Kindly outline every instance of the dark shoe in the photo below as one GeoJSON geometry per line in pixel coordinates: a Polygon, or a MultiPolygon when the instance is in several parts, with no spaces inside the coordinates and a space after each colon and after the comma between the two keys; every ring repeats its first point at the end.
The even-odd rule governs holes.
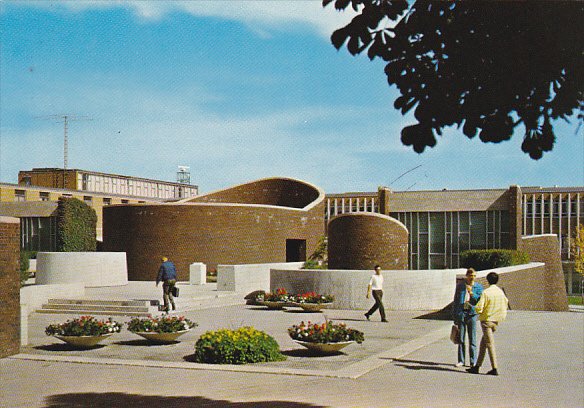
{"type": "Polygon", "coordinates": [[[499,376],[497,375],[499,375],[497,369],[493,369],[489,371],[485,374],[489,375],[499,376]]]}
{"type": "Polygon", "coordinates": [[[370,320],[370,316],[366,313],[364,315],[368,321],[370,320]]]}
{"type": "Polygon", "coordinates": [[[382,319],[381,322],[383,322],[387,323],[389,322],[385,319],[382,319]]]}
{"type": "Polygon", "coordinates": [[[479,374],[479,367],[477,366],[473,366],[466,370],[468,373],[475,374],[479,374]]]}

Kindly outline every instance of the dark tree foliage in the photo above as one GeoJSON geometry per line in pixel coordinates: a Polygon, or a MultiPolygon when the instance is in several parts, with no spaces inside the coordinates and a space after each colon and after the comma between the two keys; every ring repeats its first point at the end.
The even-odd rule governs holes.
{"type": "Polygon", "coordinates": [[[479,135],[480,141],[497,143],[511,138],[515,128],[522,123],[525,128],[522,150],[535,160],[541,158],[544,152],[552,150],[556,138],[552,124],[555,120],[577,115],[578,126],[584,121],[584,1],[435,1],[345,0],[323,0],[323,7],[334,2],[335,9],[344,10],[350,6],[359,13],[349,24],[335,31],[330,38],[337,50],[345,45],[353,56],[365,52],[371,60],[378,57],[387,62],[385,70],[389,84],[397,86],[401,94],[394,102],[394,107],[404,114],[413,109],[417,123],[402,129],[401,140],[419,153],[436,144],[436,135],[441,135],[443,128],[457,125],[469,139],[479,135]]]}

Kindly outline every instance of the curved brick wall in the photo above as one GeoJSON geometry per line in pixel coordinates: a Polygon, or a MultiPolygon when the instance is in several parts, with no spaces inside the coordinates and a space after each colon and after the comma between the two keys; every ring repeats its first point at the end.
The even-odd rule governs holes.
{"type": "Polygon", "coordinates": [[[127,253],[128,280],[154,280],[160,263],[160,256],[168,256],[177,266],[180,280],[189,280],[189,265],[194,262],[204,262],[210,270],[220,264],[245,264],[279,262],[286,262],[286,239],[306,240],[306,255],[310,255],[315,248],[319,237],[323,234],[324,214],[324,192],[316,187],[298,180],[273,178],[261,180],[199,197],[195,200],[187,200],[176,203],[153,205],[146,204],[113,206],[104,208],[104,251],[122,251],[127,253]],[[222,201],[244,197],[236,203],[222,201]]]}
{"type": "Polygon", "coordinates": [[[405,226],[397,220],[388,216],[372,213],[350,213],[333,218],[328,225],[328,265],[330,269],[347,269],[356,270],[371,269],[378,263],[383,269],[394,270],[408,269],[408,232],[405,226]]]}
{"type": "Polygon", "coordinates": [[[194,203],[198,202],[221,203],[254,204],[279,206],[295,208],[305,208],[315,203],[322,192],[318,189],[311,185],[294,179],[282,178],[269,178],[255,181],[193,198],[188,199],[181,201],[184,203],[189,202],[194,203]]]}

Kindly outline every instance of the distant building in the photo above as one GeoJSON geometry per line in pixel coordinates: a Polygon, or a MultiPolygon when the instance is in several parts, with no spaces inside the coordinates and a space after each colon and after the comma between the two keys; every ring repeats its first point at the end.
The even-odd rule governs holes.
{"type": "Polygon", "coordinates": [[[73,190],[96,193],[113,194],[130,197],[135,197],[165,200],[172,200],[188,198],[198,195],[198,186],[176,182],[171,182],[89,171],[76,169],[48,168],[33,168],[32,170],[20,171],[18,177],[18,184],[25,186],[37,186],[73,190]]]}
{"type": "Polygon", "coordinates": [[[162,202],[158,199],[140,198],[124,195],[99,193],[44,187],[28,186],[5,183],[0,183],[0,216],[7,216],[20,218],[21,224],[21,248],[30,251],[54,251],[56,241],[56,210],[59,197],[73,197],[85,202],[96,211],[97,217],[96,235],[98,240],[102,241],[102,211],[104,207],[117,204],[130,204],[162,202]]]}
{"type": "Polygon", "coordinates": [[[584,223],[584,187],[524,187],[512,186],[506,189],[413,191],[400,192],[381,187],[378,192],[327,194],[325,202],[325,216],[326,220],[343,213],[370,211],[388,215],[402,222],[409,230],[409,269],[435,269],[459,267],[459,252],[470,249],[517,248],[521,237],[545,234],[555,234],[558,238],[569,292],[581,291],[581,282],[571,270],[571,241],[578,225],[584,223]]]}

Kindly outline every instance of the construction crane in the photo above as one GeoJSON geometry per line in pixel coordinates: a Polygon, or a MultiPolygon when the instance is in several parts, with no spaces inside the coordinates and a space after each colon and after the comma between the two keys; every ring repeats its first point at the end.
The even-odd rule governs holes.
{"type": "Polygon", "coordinates": [[[63,188],[66,188],[66,176],[68,165],[68,131],[69,123],[73,121],[88,121],[93,120],[91,117],[83,115],[83,116],[78,115],[66,114],[57,114],[40,117],[40,119],[53,120],[64,123],[64,137],[63,160],[63,188]]]}

